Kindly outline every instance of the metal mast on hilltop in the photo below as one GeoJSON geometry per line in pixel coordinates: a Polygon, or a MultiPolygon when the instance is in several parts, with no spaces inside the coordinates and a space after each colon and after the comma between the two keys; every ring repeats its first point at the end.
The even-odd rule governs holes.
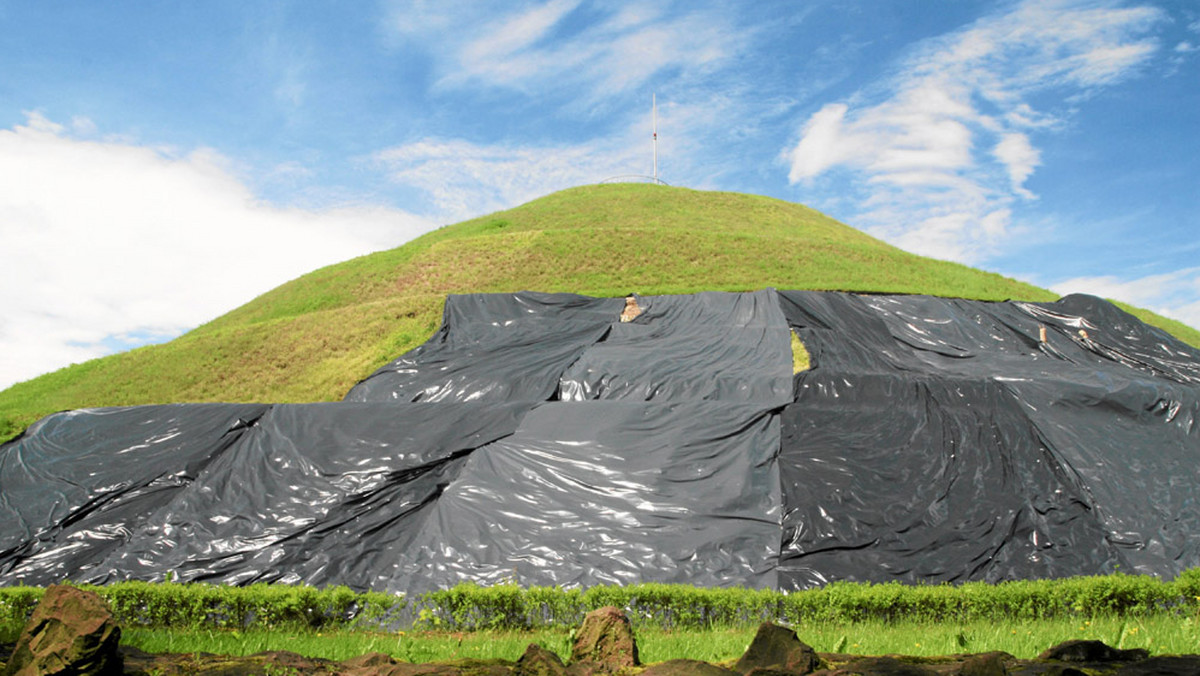
{"type": "Polygon", "coordinates": [[[670,185],[659,178],[658,165],[657,104],[656,93],[652,93],[652,133],[653,155],[653,167],[652,176],[648,176],[643,174],[613,176],[602,181],[600,183],[620,182],[634,180],[643,182],[648,179],[655,184],[662,185],[670,185]]]}
{"type": "Polygon", "coordinates": [[[658,175],[657,152],[657,120],[656,93],[652,93],[652,127],[653,149],[653,178],[655,183],[659,183],[658,175]]]}

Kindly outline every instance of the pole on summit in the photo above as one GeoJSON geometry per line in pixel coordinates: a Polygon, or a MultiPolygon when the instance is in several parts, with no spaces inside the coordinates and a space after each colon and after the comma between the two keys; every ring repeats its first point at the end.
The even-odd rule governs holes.
{"type": "Polygon", "coordinates": [[[659,181],[658,177],[657,148],[657,119],[656,94],[652,94],[652,128],[653,150],[653,178],[656,185],[659,181]]]}

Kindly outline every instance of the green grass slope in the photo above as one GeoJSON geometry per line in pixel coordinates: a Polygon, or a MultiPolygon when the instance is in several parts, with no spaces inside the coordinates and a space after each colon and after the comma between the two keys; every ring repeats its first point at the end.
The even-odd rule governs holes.
{"type": "MultiPolygon", "coordinates": [[[[75,365],[0,391],[0,440],[10,438],[39,417],[60,410],[85,407],[182,402],[299,402],[339,400],[353,384],[381,365],[426,340],[438,326],[445,294],[532,290],[601,296],[675,294],[710,290],[799,289],[926,294],[987,300],[1055,300],[1054,293],[995,274],[908,254],[801,205],[753,195],[697,191],[643,184],[613,184],[581,187],[552,194],[519,207],[439,229],[405,245],[323,268],[280,286],[249,303],[170,342],[75,365]]],[[[1139,311],[1141,317],[1198,346],[1200,331],[1139,311]]]]}

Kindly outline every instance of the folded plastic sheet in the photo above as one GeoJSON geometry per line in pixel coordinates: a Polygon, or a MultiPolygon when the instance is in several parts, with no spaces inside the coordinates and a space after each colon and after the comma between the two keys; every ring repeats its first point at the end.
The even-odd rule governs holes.
{"type": "Polygon", "coordinates": [[[714,402],[652,403],[596,402],[587,404],[549,403],[532,410],[516,433],[472,453],[459,478],[440,497],[410,548],[399,588],[423,590],[473,580],[488,584],[505,582],[572,587],[643,582],[685,583],[706,586],[736,585],[774,588],[779,545],[780,492],[776,457],[779,440],[778,418],[763,406],[714,402]]]}
{"type": "Polygon", "coordinates": [[[1054,303],[990,303],[911,296],[864,296],[781,291],[783,310],[810,350],[815,368],[797,377],[797,400],[783,412],[782,470],[785,513],[780,585],[797,588],[839,579],[925,581],[999,580],[1136,571],[1170,576],[1200,563],[1200,519],[1195,506],[1200,495],[1199,352],[1099,299],[1075,295],[1054,303]]]}
{"type": "Polygon", "coordinates": [[[50,416],[0,449],[0,584],[166,578],[243,584],[259,580],[417,592],[466,580],[573,586],[651,581],[796,589],[841,579],[912,582],[1014,579],[1134,570],[1169,576],[1200,563],[1200,352],[1095,298],[1075,296],[1045,305],[769,290],[752,293],[638,298],[643,314],[629,324],[617,321],[625,300],[534,293],[451,296],[438,334],[356,386],[342,403],[302,405],[189,405],[87,410],[50,416]],[[814,368],[792,379],[788,330],[800,334],[814,368]]]}
{"type": "Polygon", "coordinates": [[[77,576],[126,542],[130,527],[148,518],[183,492],[269,408],[262,405],[196,404],[87,409],[59,413],[38,421],[17,439],[0,447],[0,584],[48,584],[77,576]]]}
{"type": "Polygon", "coordinates": [[[344,400],[361,402],[545,401],[555,396],[560,375],[589,346],[600,340],[618,318],[625,304],[622,298],[592,298],[574,295],[522,292],[514,294],[451,295],[446,298],[441,328],[429,341],[383,367],[351,389],[344,400]]]}
{"type": "Polygon", "coordinates": [[[992,581],[1056,577],[1115,569],[1124,560],[1108,540],[1084,489],[1056,459],[1027,420],[1020,403],[996,383],[958,379],[878,375],[823,374],[816,371],[802,380],[796,402],[782,413],[783,440],[780,461],[785,510],[780,581],[782,588],[807,588],[835,580],[929,582],[992,581]]]}
{"type": "Polygon", "coordinates": [[[1005,387],[1019,396],[1031,424],[1080,488],[1107,540],[1120,554],[1120,571],[1154,574],[1169,578],[1188,568],[1200,566],[1200,424],[1200,388],[1184,386],[1166,379],[1153,380],[1117,373],[1092,370],[1079,373],[1069,380],[1005,383],[1005,387]]]}
{"type": "Polygon", "coordinates": [[[748,294],[704,293],[687,296],[639,297],[642,312],[634,322],[614,324],[602,340],[586,349],[561,377],[559,399],[568,401],[609,400],[676,401],[693,400],[748,401],[787,403],[792,395],[790,332],[773,289],[748,294]]]}
{"type": "Polygon", "coordinates": [[[129,534],[128,542],[87,573],[88,581],[103,582],[118,579],[159,579],[170,570],[179,581],[196,580],[237,584],[264,581],[302,582],[316,585],[343,584],[370,589],[389,579],[423,510],[458,474],[466,453],[514,431],[525,409],[522,405],[469,403],[388,405],[360,404],[275,405],[186,488],[129,534]]]}
{"type": "Polygon", "coordinates": [[[1091,296],[1070,295],[1054,303],[988,302],[920,296],[869,296],[825,292],[781,291],[778,296],[787,319],[803,340],[816,367],[826,371],[950,373],[979,378],[1002,377],[1007,370],[1015,377],[1055,380],[1079,367],[1116,373],[1137,372],[1154,379],[1165,379],[1188,385],[1200,384],[1200,351],[1151,326],[1145,324],[1110,303],[1091,296]]]}

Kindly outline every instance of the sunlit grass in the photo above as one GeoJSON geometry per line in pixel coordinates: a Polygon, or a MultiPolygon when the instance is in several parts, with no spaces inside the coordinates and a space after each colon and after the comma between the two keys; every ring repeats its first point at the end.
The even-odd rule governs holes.
{"type": "Polygon", "coordinates": [[[820,624],[794,627],[798,634],[818,651],[870,655],[899,654],[925,656],[1003,651],[1024,659],[1032,659],[1051,646],[1072,639],[1099,640],[1118,648],[1145,648],[1153,654],[1188,654],[1200,652],[1194,619],[1164,615],[1135,618],[1105,617],[1086,620],[1065,618],[1052,620],[1004,621],[976,621],[961,623],[886,623],[874,621],[850,625],[820,624]]]}
{"type": "MultiPolygon", "coordinates": [[[[930,657],[955,654],[1003,651],[1023,659],[1032,659],[1051,646],[1072,639],[1095,639],[1120,648],[1145,648],[1153,655],[1200,654],[1200,639],[1194,619],[1163,615],[1136,618],[1104,617],[1087,620],[1073,619],[950,623],[873,621],[850,624],[818,623],[793,627],[800,639],[820,652],[865,655],[897,654],[930,657]]],[[[355,631],[291,632],[272,630],[226,631],[184,631],[130,628],[123,631],[122,642],[148,652],[181,653],[205,652],[241,656],[269,650],[287,650],[307,656],[340,661],[371,652],[382,652],[410,662],[435,662],[468,658],[517,660],[530,643],[538,643],[567,660],[572,637],[568,630],[447,632],[443,631],[417,631],[384,633],[355,631]]],[[[754,638],[756,627],[696,631],[674,631],[645,627],[635,629],[641,658],[647,664],[685,657],[715,663],[737,660],[754,638]]]]}
{"type": "Polygon", "coordinates": [[[791,347],[793,366],[793,374],[798,374],[810,368],[810,356],[806,348],[795,332],[791,332],[791,347]]]}
{"type": "Polygon", "coordinates": [[[237,656],[243,656],[265,651],[286,650],[307,656],[340,661],[372,652],[386,653],[402,660],[419,663],[469,658],[517,660],[530,643],[539,643],[565,657],[569,655],[568,631],[559,629],[525,632],[484,631],[460,633],[440,632],[398,632],[384,633],[353,631],[314,632],[255,629],[244,631],[213,630],[201,631],[186,631],[132,628],[123,630],[122,643],[153,653],[185,653],[204,652],[237,656]]]}

